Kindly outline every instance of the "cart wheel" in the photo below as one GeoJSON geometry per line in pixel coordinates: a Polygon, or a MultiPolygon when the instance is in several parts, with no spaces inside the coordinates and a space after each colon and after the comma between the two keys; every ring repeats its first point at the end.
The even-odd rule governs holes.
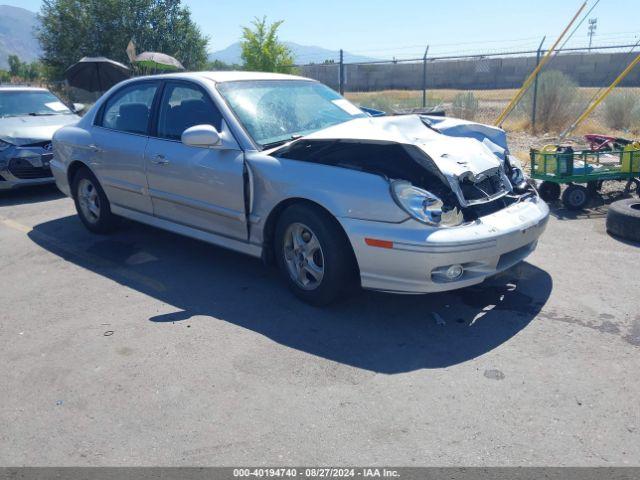
{"type": "Polygon", "coordinates": [[[540,196],[544,201],[549,202],[553,202],[557,201],[560,197],[561,189],[560,185],[556,183],[547,181],[543,181],[539,188],[539,192],[540,196]]]}
{"type": "Polygon", "coordinates": [[[587,204],[590,198],[589,192],[587,188],[581,185],[570,184],[565,190],[562,196],[562,201],[565,207],[570,210],[580,210],[584,208],[587,204]]]}

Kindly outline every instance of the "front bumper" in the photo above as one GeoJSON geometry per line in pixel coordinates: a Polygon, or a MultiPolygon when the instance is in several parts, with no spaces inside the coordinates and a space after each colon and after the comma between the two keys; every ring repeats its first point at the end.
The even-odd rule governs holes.
{"type": "Polygon", "coordinates": [[[12,147],[0,152],[0,190],[7,190],[15,188],[53,183],[54,179],[50,169],[49,164],[53,156],[50,149],[46,149],[41,146],[28,146],[24,147],[12,147]]]}
{"type": "Polygon", "coordinates": [[[360,270],[363,288],[403,293],[425,293],[452,290],[480,283],[488,277],[507,269],[523,260],[535,249],[538,239],[546,227],[549,211],[547,205],[537,197],[533,197],[481,218],[473,223],[453,228],[432,228],[411,219],[399,224],[386,223],[344,218],[340,220],[353,246],[360,270]],[[463,265],[463,274],[455,280],[449,280],[444,273],[450,265],[463,265]],[[371,238],[393,243],[391,249],[367,245],[364,238],[371,238]]]}

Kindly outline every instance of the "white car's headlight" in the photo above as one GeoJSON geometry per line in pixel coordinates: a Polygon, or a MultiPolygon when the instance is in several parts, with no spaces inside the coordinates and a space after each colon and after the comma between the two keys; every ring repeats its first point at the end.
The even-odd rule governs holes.
{"type": "Polygon", "coordinates": [[[12,146],[12,144],[4,141],[2,140],[0,140],[0,152],[5,150],[12,146]]]}
{"type": "Polygon", "coordinates": [[[448,227],[460,225],[463,221],[462,213],[456,208],[445,210],[443,209],[444,205],[441,199],[429,192],[413,185],[409,182],[401,180],[392,181],[391,188],[392,196],[398,205],[415,219],[429,225],[443,227],[448,227]]]}

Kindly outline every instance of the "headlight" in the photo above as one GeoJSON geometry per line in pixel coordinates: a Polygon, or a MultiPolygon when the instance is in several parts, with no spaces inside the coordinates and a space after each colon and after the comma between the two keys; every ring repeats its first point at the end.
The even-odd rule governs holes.
{"type": "Polygon", "coordinates": [[[13,145],[9,143],[2,140],[0,140],[0,152],[1,152],[7,149],[13,145]]]}
{"type": "Polygon", "coordinates": [[[449,227],[458,225],[462,223],[463,217],[460,211],[456,208],[445,210],[442,200],[430,192],[414,186],[409,182],[401,180],[392,181],[391,188],[392,196],[399,206],[414,218],[426,224],[434,226],[445,226],[449,227]]]}

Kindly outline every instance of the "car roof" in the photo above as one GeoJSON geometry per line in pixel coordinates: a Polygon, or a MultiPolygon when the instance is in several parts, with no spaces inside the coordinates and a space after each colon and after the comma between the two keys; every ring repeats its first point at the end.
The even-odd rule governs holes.
{"type": "Polygon", "coordinates": [[[261,72],[239,71],[203,71],[199,72],[185,72],[166,74],[155,75],[146,77],[138,77],[135,79],[146,78],[189,79],[206,79],[218,83],[233,81],[262,80],[297,80],[316,81],[311,79],[299,76],[286,74],[261,72]]]}
{"type": "Polygon", "coordinates": [[[0,85],[0,92],[7,91],[41,91],[45,92],[49,90],[45,88],[35,87],[24,86],[10,85],[0,85]]]}

